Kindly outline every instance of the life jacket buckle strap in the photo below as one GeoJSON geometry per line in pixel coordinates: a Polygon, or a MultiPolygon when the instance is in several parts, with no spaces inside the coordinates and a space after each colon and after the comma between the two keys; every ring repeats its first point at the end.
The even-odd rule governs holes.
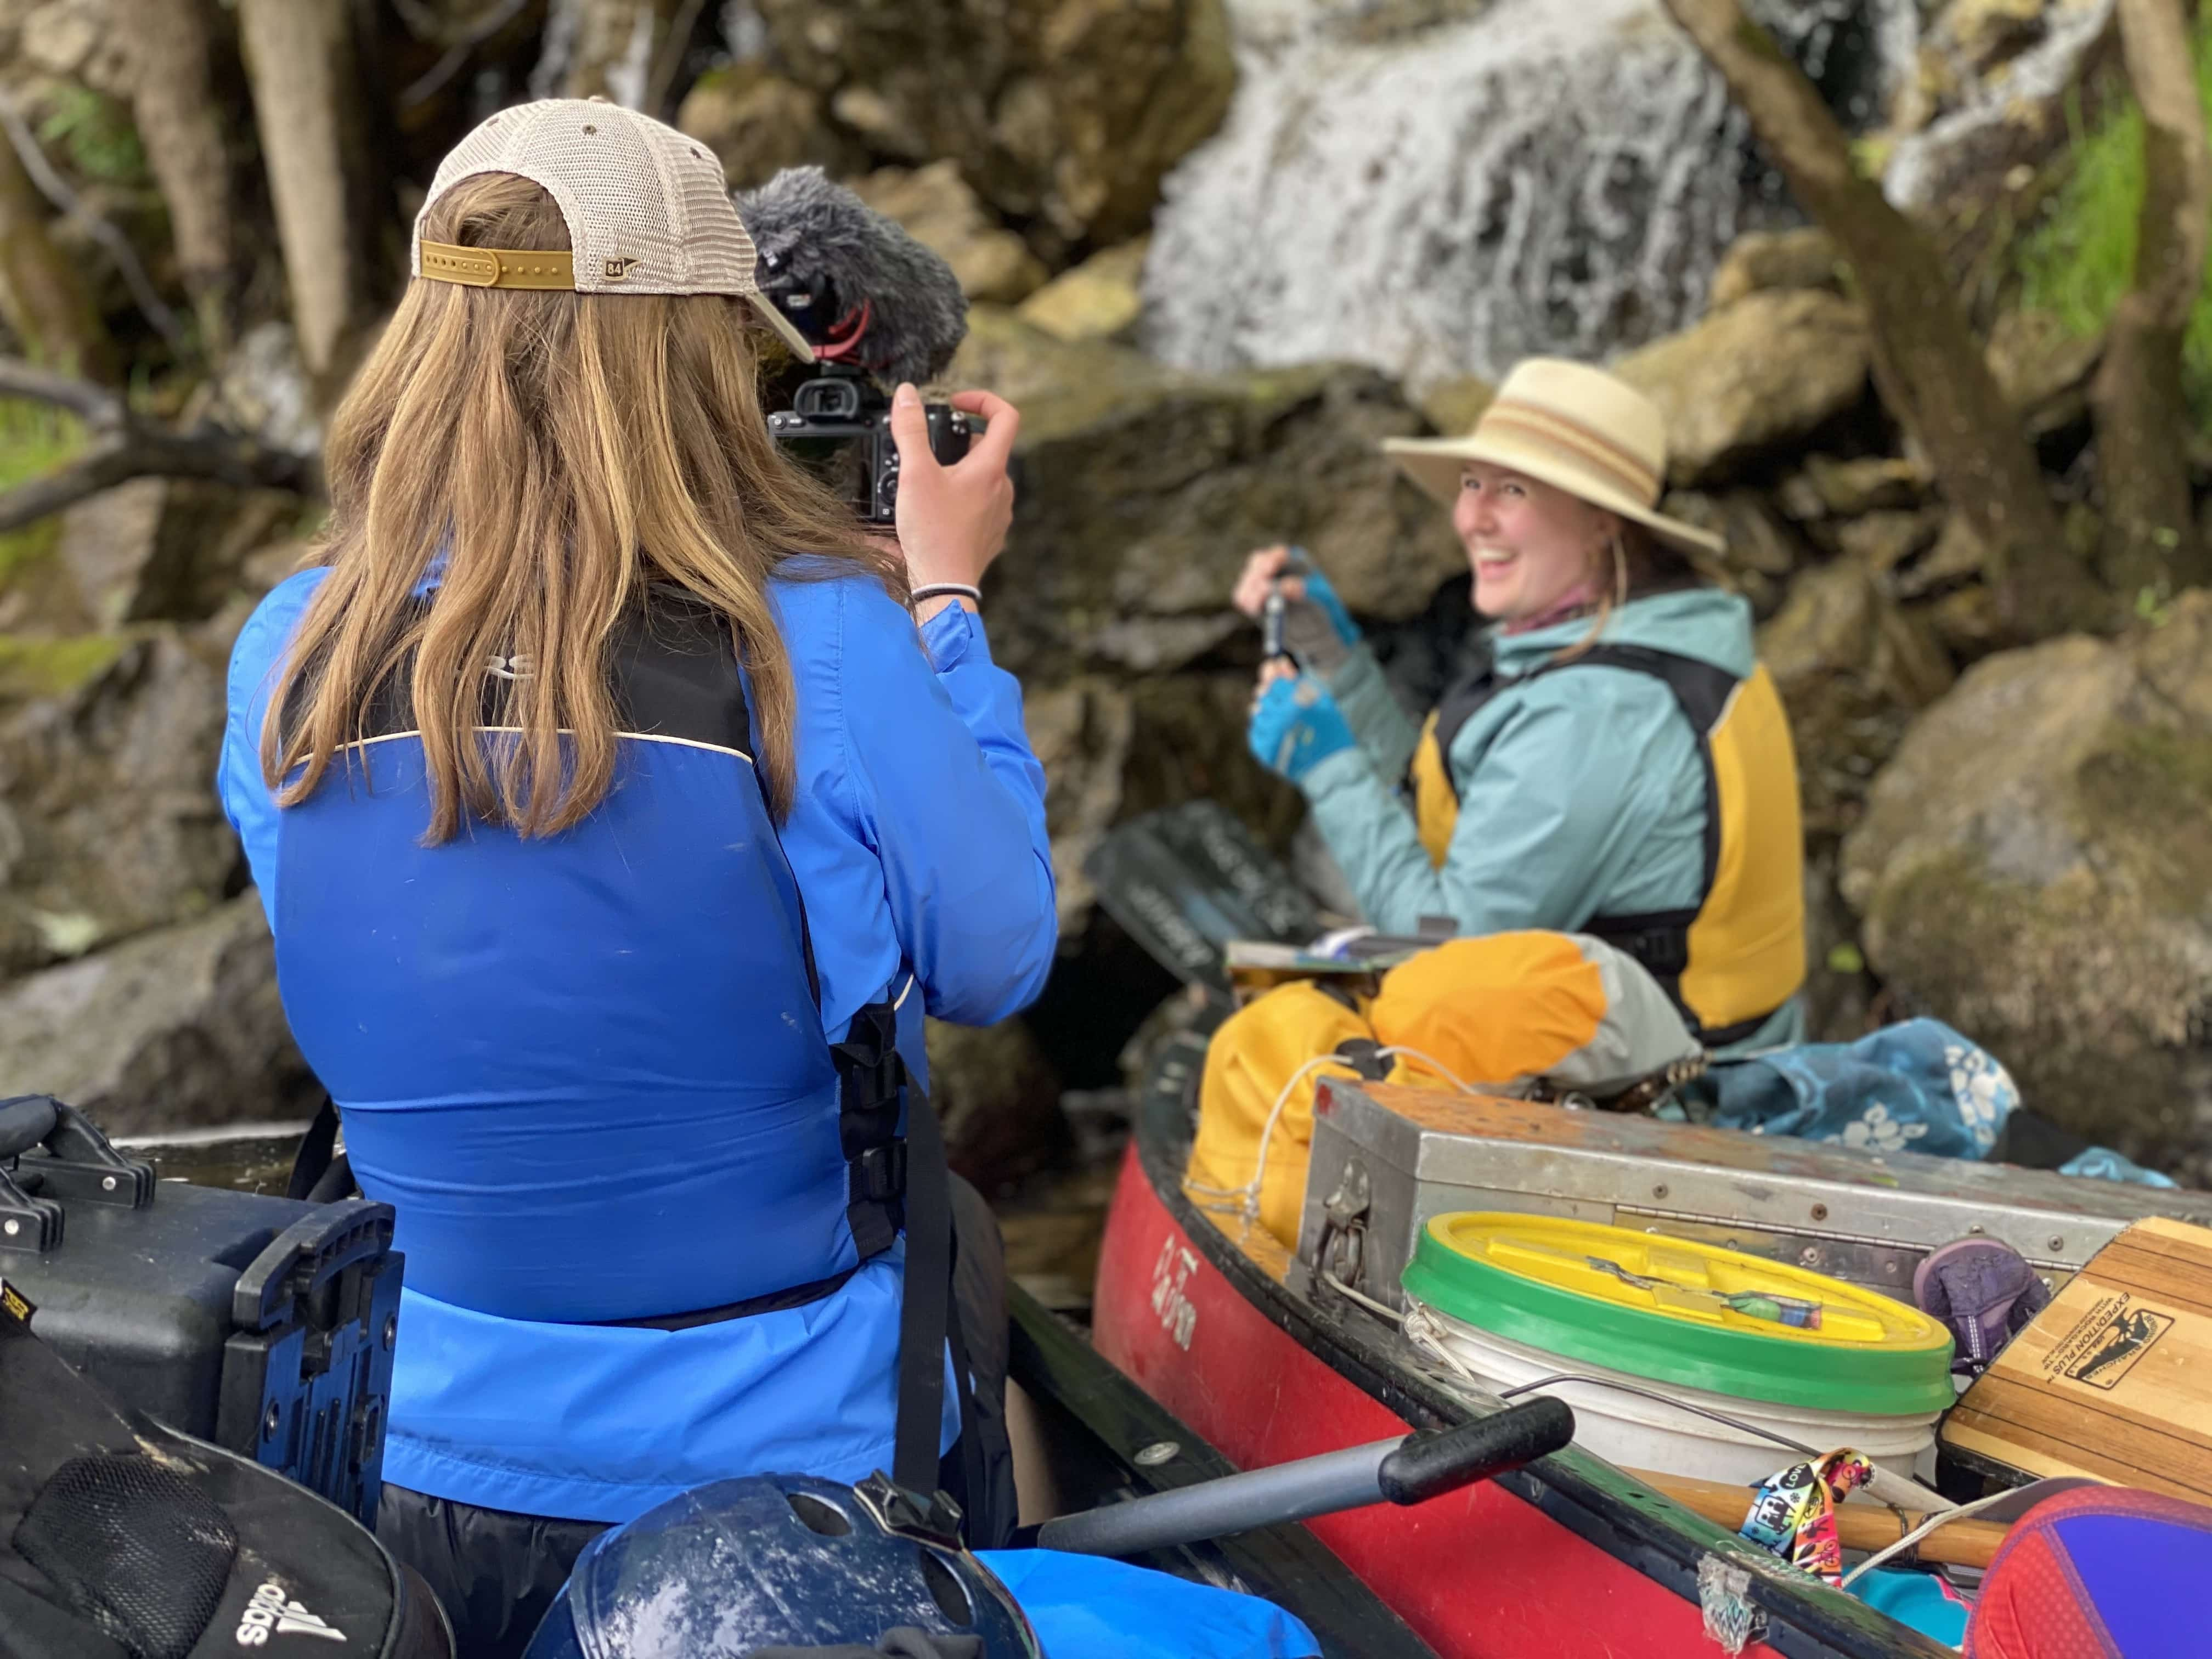
{"type": "Polygon", "coordinates": [[[850,1194],[853,1201],[886,1204],[904,1195],[907,1185],[908,1147],[903,1138],[866,1148],[848,1162],[852,1174],[850,1194]]]}

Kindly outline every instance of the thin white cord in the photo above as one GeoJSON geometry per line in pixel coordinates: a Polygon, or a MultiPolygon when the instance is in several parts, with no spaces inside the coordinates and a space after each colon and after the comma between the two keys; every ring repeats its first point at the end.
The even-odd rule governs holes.
{"type": "Polygon", "coordinates": [[[1917,1544],[1923,1538],[1948,1522],[1971,1516],[1978,1510],[2018,1495],[2008,1489],[1934,1515],[1892,1544],[1872,1554],[1845,1575],[1840,1583],[1845,1589],[1866,1572],[1917,1544]]]}
{"type": "Polygon", "coordinates": [[[1320,1271],[1321,1279],[1340,1293],[1392,1324],[1403,1326],[1405,1316],[1342,1281],[1325,1265],[1320,1271]]]}
{"type": "MultiPolygon", "coordinates": [[[[1258,1216],[1261,1189],[1273,1137],[1292,1095],[1301,1082],[1321,1066],[1334,1065],[1352,1072],[1352,1063],[1333,1052],[1310,1059],[1295,1072],[1279,1093],[1262,1128],[1253,1178],[1241,1188],[1216,1188],[1186,1181],[1186,1191],[1211,1197],[1238,1200],[1237,1211],[1248,1221],[1258,1216]]],[[[1474,1094],[1479,1091],[1430,1055],[1401,1045],[1378,1048],[1375,1056],[1377,1060],[1401,1056],[1424,1063],[1463,1093],[1474,1094]]]]}

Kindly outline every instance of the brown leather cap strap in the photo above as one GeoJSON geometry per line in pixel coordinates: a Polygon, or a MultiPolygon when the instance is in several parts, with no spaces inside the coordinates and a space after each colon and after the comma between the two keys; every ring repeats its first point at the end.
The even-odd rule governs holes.
{"type": "Polygon", "coordinates": [[[575,287],[572,255],[566,250],[516,251],[442,244],[424,240],[419,244],[421,276],[427,278],[471,286],[543,290],[574,290],[575,287]]]}

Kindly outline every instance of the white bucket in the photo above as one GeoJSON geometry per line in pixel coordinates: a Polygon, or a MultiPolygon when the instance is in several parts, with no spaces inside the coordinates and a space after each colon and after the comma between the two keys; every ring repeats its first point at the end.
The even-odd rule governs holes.
{"type": "MultiPolygon", "coordinates": [[[[1771,1440],[1667,1403],[1677,1400],[1756,1426],[1821,1453],[1848,1446],[1863,1454],[1881,1471],[1905,1480],[1934,1473],[1936,1411],[1895,1416],[1845,1413],[1750,1400],[1649,1379],[1519,1344],[1471,1326],[1431,1305],[1424,1308],[1441,1346],[1487,1387],[1503,1391],[1566,1371],[1642,1390],[1565,1382],[1533,1390],[1565,1400],[1576,1414],[1575,1444],[1620,1467],[1752,1486],[1802,1458],[1801,1454],[1771,1440]]],[[[1916,1492],[1921,1508],[1945,1506],[1930,1493],[1916,1492]]]]}

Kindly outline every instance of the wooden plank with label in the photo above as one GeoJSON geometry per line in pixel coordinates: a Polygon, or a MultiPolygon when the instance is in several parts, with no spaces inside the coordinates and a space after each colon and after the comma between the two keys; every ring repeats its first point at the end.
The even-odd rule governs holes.
{"type": "Polygon", "coordinates": [[[2212,1503],[2212,1231],[2154,1218],[2128,1227],[2078,1273],[1972,1386],[1944,1422],[1946,1444],[2036,1476],[2082,1475],[2212,1503]]]}

